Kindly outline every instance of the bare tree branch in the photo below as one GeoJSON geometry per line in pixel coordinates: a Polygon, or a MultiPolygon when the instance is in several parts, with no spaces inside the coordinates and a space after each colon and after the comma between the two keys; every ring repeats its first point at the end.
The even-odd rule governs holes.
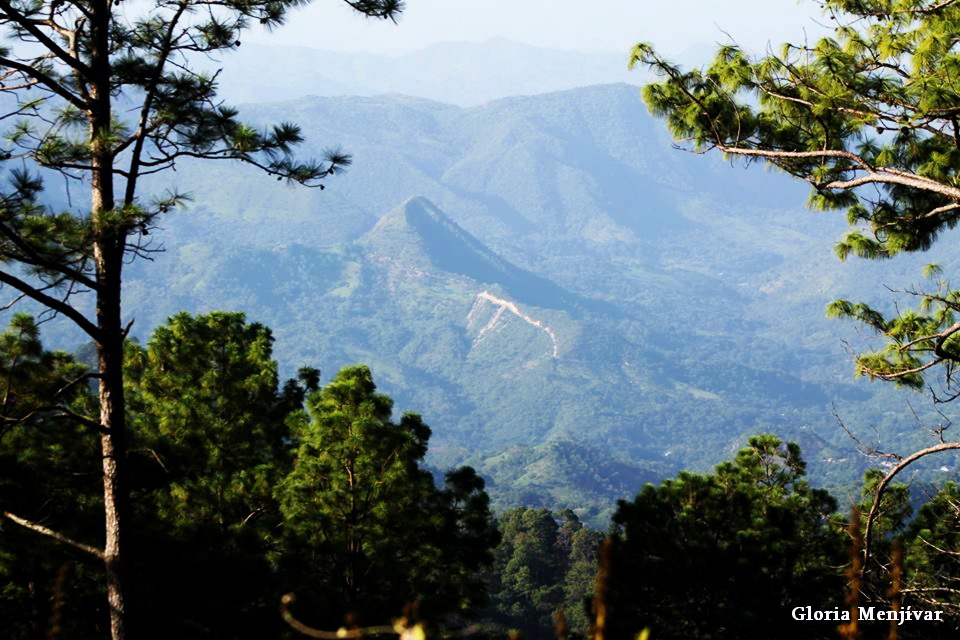
{"type": "Polygon", "coordinates": [[[880,481],[875,490],[872,504],[866,520],[864,535],[864,559],[863,572],[866,573],[871,550],[871,535],[874,522],[878,514],[882,497],[892,480],[905,469],[916,461],[929,455],[949,450],[960,450],[960,442],[943,442],[936,445],[922,449],[902,458],[880,481]]]}
{"type": "Polygon", "coordinates": [[[99,340],[101,330],[80,312],[63,301],[48,295],[13,275],[0,270],[0,283],[7,284],[20,291],[27,296],[57,312],[69,318],[94,340],[99,340]]]}
{"type": "Polygon", "coordinates": [[[100,560],[104,560],[104,552],[98,548],[78,542],[66,536],[37,523],[35,523],[20,517],[10,512],[3,512],[3,516],[16,523],[26,528],[88,553],[100,560]]]}
{"type": "Polygon", "coordinates": [[[38,27],[35,21],[28,18],[18,10],[12,6],[9,0],[0,0],[0,9],[3,13],[1,15],[22,28],[38,40],[45,49],[53,54],[62,62],[84,76],[89,76],[91,72],[90,68],[80,59],[71,55],[63,49],[38,27]]]}

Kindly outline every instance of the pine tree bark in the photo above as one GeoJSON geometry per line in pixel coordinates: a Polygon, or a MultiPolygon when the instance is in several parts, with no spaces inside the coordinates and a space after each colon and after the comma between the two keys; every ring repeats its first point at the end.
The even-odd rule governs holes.
{"type": "MultiPolygon", "coordinates": [[[[107,586],[107,595],[110,608],[111,640],[124,640],[126,633],[125,524],[127,520],[126,443],[122,370],[122,333],[113,319],[119,317],[118,296],[99,296],[97,308],[98,323],[101,328],[116,327],[117,331],[106,331],[97,347],[100,373],[99,396],[101,419],[101,450],[103,462],[103,479],[105,526],[104,560],[107,586]]],[[[119,277],[111,278],[119,284],[119,277]]]]}
{"type": "Polygon", "coordinates": [[[98,367],[105,524],[104,558],[112,640],[125,640],[127,626],[125,562],[125,526],[128,508],[126,473],[126,433],[123,379],[123,347],[124,335],[121,313],[122,272],[126,232],[115,213],[113,154],[110,141],[112,121],[110,42],[111,7],[105,1],[92,4],[90,67],[91,71],[89,120],[91,152],[91,210],[94,239],[94,257],[97,284],[96,309],[98,367]]]}

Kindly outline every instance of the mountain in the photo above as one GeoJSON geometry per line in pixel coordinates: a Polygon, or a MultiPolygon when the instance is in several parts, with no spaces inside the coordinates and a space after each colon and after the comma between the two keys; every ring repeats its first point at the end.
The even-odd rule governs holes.
{"type": "MultiPolygon", "coordinates": [[[[311,95],[322,96],[356,95],[369,96],[387,93],[400,93],[463,106],[472,106],[509,96],[543,93],[608,82],[641,82],[644,76],[641,71],[631,72],[627,69],[628,50],[618,53],[590,53],[540,48],[499,38],[479,43],[439,43],[417,51],[396,55],[339,52],[301,47],[244,43],[224,61],[223,70],[218,77],[221,95],[231,103],[262,102],[266,95],[277,102],[311,95]]],[[[200,64],[212,70],[219,67],[219,61],[198,60],[200,64]]]]}
{"type": "Polygon", "coordinates": [[[415,197],[381,219],[370,232],[361,237],[359,244],[371,250],[371,254],[386,259],[406,259],[413,263],[424,261],[425,267],[460,275],[480,283],[495,283],[510,296],[541,307],[560,309],[571,308],[577,305],[594,306],[592,302],[570,293],[548,280],[511,264],[494,253],[470,234],[461,228],[427,199],[422,197],[415,197]]]}
{"type": "Polygon", "coordinates": [[[177,186],[194,198],[188,210],[171,215],[150,237],[167,249],[127,271],[126,305],[140,339],[174,311],[241,310],[274,329],[277,355],[288,374],[304,363],[322,368],[327,379],[342,365],[367,362],[400,410],[417,410],[434,429],[431,463],[439,467],[470,462],[489,478],[499,504],[532,499],[600,514],[643,484],[683,468],[705,469],[734,452],[750,434],[769,431],[800,442],[817,481],[840,485],[855,482],[864,461],[835,419],[837,415],[869,445],[899,440],[905,448],[924,440],[901,396],[885,386],[853,380],[850,350],[865,343],[857,327],[822,317],[825,303],[839,296],[889,306],[887,286],[905,288],[917,280],[923,262],[958,263],[945,241],[935,253],[882,263],[837,262],[831,247],[846,225],[838,216],[816,216],[800,208],[806,191],[785,178],[674,150],[662,126],[647,115],[634,87],[616,84],[500,100],[469,108],[402,96],[309,98],[247,107],[243,113],[256,124],[289,119],[301,123],[312,149],[337,141],[354,154],[356,164],[322,191],[289,187],[243,166],[183,162],[176,173],[177,186]]]}

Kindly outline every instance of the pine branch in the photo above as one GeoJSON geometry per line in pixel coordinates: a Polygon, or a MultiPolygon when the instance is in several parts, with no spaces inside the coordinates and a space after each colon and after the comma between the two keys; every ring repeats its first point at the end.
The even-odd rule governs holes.
{"type": "Polygon", "coordinates": [[[17,261],[61,274],[67,278],[94,291],[98,289],[98,284],[88,276],[80,271],[69,266],[65,263],[59,263],[42,255],[24,241],[23,236],[10,229],[7,225],[0,222],[0,233],[4,236],[24,254],[16,257],[17,261]]]}
{"type": "MultiPolygon", "coordinates": [[[[773,161],[782,160],[827,159],[848,159],[857,166],[844,169],[848,171],[865,171],[865,175],[847,180],[837,180],[821,184],[816,183],[813,177],[805,178],[821,190],[846,190],[861,186],[880,183],[900,185],[938,194],[960,202],[960,188],[950,186],[914,173],[891,167],[874,168],[860,156],[852,152],[844,150],[791,151],[787,150],[747,148],[727,145],[718,141],[715,145],[717,149],[726,154],[765,159],[773,161]]],[[[949,209],[943,207],[933,212],[940,213],[949,209]]],[[[956,208],[956,204],[948,208],[956,208]]]]}
{"type": "Polygon", "coordinates": [[[866,574],[871,551],[871,534],[874,522],[878,516],[882,497],[889,485],[895,477],[914,462],[929,455],[945,451],[960,449],[960,442],[942,442],[938,444],[915,452],[901,459],[880,481],[875,490],[872,504],[866,520],[864,534],[864,561],[861,573],[866,574]]]}
{"type": "Polygon", "coordinates": [[[868,376],[888,381],[895,381],[901,378],[921,373],[943,362],[943,359],[936,359],[911,369],[885,373],[874,370],[860,364],[861,370],[868,376]]]}
{"type": "Polygon", "coordinates": [[[87,109],[87,103],[69,91],[53,77],[35,68],[4,56],[0,56],[0,67],[8,67],[21,72],[26,76],[34,79],[36,83],[42,85],[71,104],[79,109],[87,109]]]}
{"type": "Polygon", "coordinates": [[[943,348],[946,341],[958,332],[960,332],[960,322],[956,322],[939,334],[938,338],[934,346],[934,353],[940,358],[953,361],[960,359],[956,354],[947,353],[943,348]]]}
{"type": "Polygon", "coordinates": [[[0,415],[0,421],[8,425],[14,425],[21,424],[30,420],[37,415],[48,414],[54,419],[69,419],[100,433],[105,433],[107,432],[101,424],[89,417],[84,416],[62,406],[47,406],[45,407],[39,407],[22,416],[14,417],[0,415]]]}
{"type": "Polygon", "coordinates": [[[84,77],[89,77],[91,70],[83,61],[64,50],[45,33],[40,29],[34,21],[28,18],[12,6],[9,0],[0,0],[0,9],[4,13],[0,14],[0,19],[5,18],[8,22],[16,24],[38,40],[38,43],[62,62],[84,77]]]}
{"type": "Polygon", "coordinates": [[[80,312],[69,305],[64,301],[46,294],[37,288],[9,273],[0,270],[0,283],[9,285],[30,298],[46,306],[53,311],[62,314],[74,322],[88,335],[95,340],[100,340],[100,329],[91,322],[80,312]]]}
{"type": "Polygon", "coordinates": [[[98,548],[87,545],[76,541],[66,536],[37,523],[35,523],[20,517],[10,512],[3,512],[3,516],[20,525],[26,528],[51,538],[92,555],[101,561],[105,559],[104,552],[98,548]]]}

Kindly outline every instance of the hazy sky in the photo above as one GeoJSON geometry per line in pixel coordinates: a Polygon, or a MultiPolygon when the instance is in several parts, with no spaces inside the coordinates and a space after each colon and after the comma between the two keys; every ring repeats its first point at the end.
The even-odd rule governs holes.
{"type": "Polygon", "coordinates": [[[762,49],[768,42],[801,41],[805,33],[816,34],[824,22],[814,0],[528,0],[408,0],[406,10],[398,25],[365,19],[353,14],[347,5],[339,0],[314,0],[310,6],[294,11],[288,23],[273,34],[249,34],[253,41],[293,44],[343,51],[400,52],[423,48],[435,42],[452,41],[478,42],[499,36],[533,45],[583,51],[626,52],[637,41],[650,41],[666,54],[678,53],[694,45],[727,41],[724,30],[749,49],[762,49]]]}

